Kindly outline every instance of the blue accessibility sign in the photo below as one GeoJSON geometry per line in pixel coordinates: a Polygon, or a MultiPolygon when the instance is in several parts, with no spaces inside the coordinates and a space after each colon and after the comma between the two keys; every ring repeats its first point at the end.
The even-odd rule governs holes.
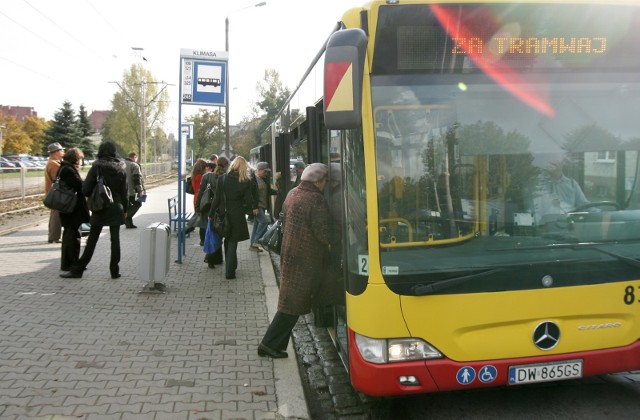
{"type": "Polygon", "coordinates": [[[472,366],[466,366],[459,369],[456,375],[457,382],[462,385],[466,385],[470,384],[474,381],[476,376],[476,372],[472,366]]]}
{"type": "Polygon", "coordinates": [[[494,381],[497,377],[497,370],[495,366],[491,365],[485,365],[479,370],[478,374],[478,378],[481,382],[486,383],[490,383],[494,381]]]}

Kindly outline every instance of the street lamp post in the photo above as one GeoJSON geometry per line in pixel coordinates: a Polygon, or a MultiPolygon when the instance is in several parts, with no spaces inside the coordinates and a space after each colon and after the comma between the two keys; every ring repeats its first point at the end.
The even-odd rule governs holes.
{"type": "MultiPolygon", "coordinates": [[[[230,81],[229,63],[230,59],[228,54],[229,50],[229,18],[228,15],[225,19],[225,51],[227,54],[228,59],[227,64],[227,80],[225,86],[226,109],[225,114],[225,142],[224,155],[229,159],[231,159],[230,145],[229,120],[230,103],[229,90],[229,79],[230,81]]],[[[256,7],[261,7],[266,5],[265,1],[233,11],[230,14],[251,8],[256,7]]]]}

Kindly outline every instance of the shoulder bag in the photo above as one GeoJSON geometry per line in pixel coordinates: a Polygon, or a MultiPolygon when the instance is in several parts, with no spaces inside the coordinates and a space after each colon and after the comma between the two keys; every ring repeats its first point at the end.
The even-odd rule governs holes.
{"type": "Polygon", "coordinates": [[[222,196],[224,203],[214,212],[213,223],[213,231],[222,237],[228,237],[230,233],[231,228],[230,224],[228,220],[228,216],[226,206],[226,195],[224,191],[224,183],[227,176],[223,176],[222,181],[222,196]],[[221,215],[221,208],[224,208],[224,211],[221,215]]]}
{"type": "Polygon", "coordinates": [[[210,180],[211,176],[207,176],[207,184],[206,188],[202,194],[202,197],[200,197],[200,205],[198,209],[200,213],[207,214],[211,207],[213,201],[214,195],[213,189],[212,189],[210,180]]]}
{"type": "Polygon", "coordinates": [[[48,208],[67,214],[72,213],[76,206],[77,202],[77,192],[68,186],[61,180],[59,174],[51,187],[51,188],[43,200],[43,204],[48,208]]]}
{"type": "Polygon", "coordinates": [[[195,191],[193,187],[192,178],[191,176],[188,176],[185,181],[185,192],[188,194],[194,195],[195,193],[195,191]]]}
{"type": "Polygon", "coordinates": [[[265,233],[258,241],[262,245],[267,248],[271,251],[280,255],[283,232],[283,213],[280,213],[280,217],[273,223],[269,225],[265,233]]]}
{"type": "Polygon", "coordinates": [[[98,212],[103,210],[109,206],[113,203],[113,199],[111,191],[109,187],[105,185],[104,180],[101,174],[99,169],[97,169],[97,179],[96,184],[92,192],[88,198],[88,202],[89,208],[92,212],[98,212]]]}

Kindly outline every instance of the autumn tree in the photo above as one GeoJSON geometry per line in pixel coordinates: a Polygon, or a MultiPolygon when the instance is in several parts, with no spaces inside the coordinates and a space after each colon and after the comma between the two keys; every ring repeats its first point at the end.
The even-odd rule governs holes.
{"type": "Polygon", "coordinates": [[[123,75],[122,81],[117,83],[120,89],[113,95],[111,112],[104,125],[104,134],[103,139],[113,141],[124,154],[133,151],[137,151],[138,155],[147,162],[155,160],[150,154],[154,154],[154,130],[162,125],[169,101],[165,82],[156,82],[152,74],[140,64],[134,64],[123,75]]]}
{"type": "Polygon", "coordinates": [[[24,120],[21,127],[22,131],[29,137],[31,144],[30,152],[33,154],[39,154],[46,149],[47,144],[45,142],[45,131],[50,125],[43,118],[27,116],[24,120]]]}
{"type": "Polygon", "coordinates": [[[20,123],[16,121],[15,117],[1,115],[0,122],[4,127],[2,143],[2,153],[5,154],[29,153],[31,151],[32,139],[23,131],[20,123]]]}

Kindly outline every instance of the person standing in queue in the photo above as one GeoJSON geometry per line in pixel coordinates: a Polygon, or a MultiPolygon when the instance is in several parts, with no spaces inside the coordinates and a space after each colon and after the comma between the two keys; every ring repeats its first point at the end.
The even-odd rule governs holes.
{"type": "MultiPolygon", "coordinates": [[[[197,207],[200,208],[202,196],[207,187],[209,187],[214,198],[217,185],[217,179],[221,176],[225,174],[229,166],[229,162],[226,157],[221,156],[220,158],[216,158],[217,163],[212,172],[203,176],[198,195],[197,207]]],[[[205,255],[205,262],[207,262],[209,268],[215,268],[215,265],[223,263],[223,252],[221,246],[216,252],[205,255]]],[[[205,208],[201,213],[202,219],[206,221],[206,223],[212,223],[209,219],[210,209],[210,205],[209,208],[205,208]]],[[[206,233],[206,224],[204,225],[206,233]]]]}
{"type": "Polygon", "coordinates": [[[81,278],[92,257],[103,227],[109,226],[111,244],[110,269],[111,278],[116,279],[120,277],[119,264],[121,255],[120,244],[120,225],[125,223],[129,203],[126,176],[126,167],[124,162],[116,157],[116,147],[114,143],[108,141],[100,144],[98,151],[98,158],[93,164],[89,171],[83,184],[82,190],[85,196],[89,196],[97,184],[98,176],[102,176],[105,185],[112,191],[113,202],[102,210],[92,212],[90,219],[91,225],[85,248],[79,260],[70,267],[70,271],[59,276],[65,278],[81,278]]]}
{"type": "Polygon", "coordinates": [[[259,244],[258,240],[263,236],[267,229],[270,222],[270,218],[267,214],[270,202],[270,196],[278,193],[272,188],[269,182],[269,174],[271,171],[267,162],[260,162],[256,164],[256,169],[252,177],[254,184],[254,194],[257,194],[258,206],[258,215],[254,217],[253,226],[249,249],[258,252],[263,252],[259,244]]]}
{"type": "Polygon", "coordinates": [[[229,233],[224,240],[225,279],[235,279],[238,262],[237,257],[237,247],[239,242],[250,239],[244,208],[250,208],[255,217],[258,213],[257,197],[253,194],[253,183],[250,177],[248,164],[243,157],[237,156],[230,165],[227,173],[223,176],[218,177],[215,194],[209,217],[212,221],[215,213],[226,214],[229,225],[229,233]]]}
{"type": "Polygon", "coordinates": [[[133,217],[141,207],[146,193],[143,182],[143,178],[140,165],[137,162],[138,156],[136,152],[132,152],[125,160],[127,180],[129,208],[125,222],[125,227],[129,229],[138,227],[133,224],[133,217]]]}
{"type": "Polygon", "coordinates": [[[202,227],[198,211],[197,204],[198,194],[202,178],[207,172],[207,167],[208,161],[204,159],[200,158],[196,160],[191,173],[191,182],[194,193],[193,196],[193,203],[195,214],[187,223],[185,234],[190,234],[197,227],[199,227],[200,246],[203,246],[204,242],[205,231],[202,227]]]}
{"type": "MultiPolygon", "coordinates": [[[[46,196],[57,176],[58,170],[61,164],[61,160],[65,149],[57,142],[48,145],[49,158],[45,167],[44,175],[45,179],[45,196],[46,196]]],[[[60,243],[62,228],[60,216],[60,212],[51,208],[48,226],[48,243],[60,243]]]]}
{"type": "Polygon", "coordinates": [[[330,213],[323,192],[328,181],[328,167],[321,163],[313,163],[306,167],[301,176],[300,185],[289,192],[283,205],[283,233],[280,260],[281,270],[278,309],[261,342],[258,347],[258,355],[279,358],[289,357],[286,350],[293,329],[300,315],[310,312],[324,275],[330,240],[330,213]]]}
{"type": "Polygon", "coordinates": [[[79,258],[81,247],[81,236],[80,227],[82,223],[87,223],[90,219],[90,215],[86,199],[82,191],[82,179],[78,169],[84,157],[83,152],[78,148],[70,148],[64,154],[58,173],[60,180],[77,193],[77,200],[76,205],[71,213],[60,213],[61,222],[63,229],[61,251],[61,271],[69,271],[79,258]]]}

